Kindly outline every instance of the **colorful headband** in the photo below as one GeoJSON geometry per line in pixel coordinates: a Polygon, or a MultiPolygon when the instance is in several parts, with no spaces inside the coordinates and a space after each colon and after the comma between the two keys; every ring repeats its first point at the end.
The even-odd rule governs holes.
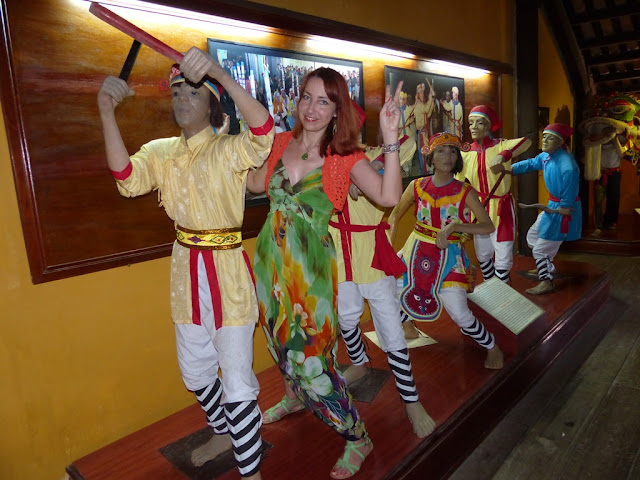
{"type": "MultiPolygon", "coordinates": [[[[176,84],[181,83],[186,81],[186,80],[179,68],[178,64],[174,64],[171,69],[171,71],[169,83],[171,87],[176,84]]],[[[222,91],[222,87],[215,84],[211,81],[206,79],[201,84],[206,87],[211,91],[218,101],[220,101],[220,96],[222,91]]]]}
{"type": "Polygon", "coordinates": [[[449,145],[463,151],[468,151],[471,147],[466,143],[462,144],[460,139],[455,135],[445,132],[433,135],[429,140],[428,145],[422,148],[423,154],[427,154],[434,151],[437,147],[449,145]]]}

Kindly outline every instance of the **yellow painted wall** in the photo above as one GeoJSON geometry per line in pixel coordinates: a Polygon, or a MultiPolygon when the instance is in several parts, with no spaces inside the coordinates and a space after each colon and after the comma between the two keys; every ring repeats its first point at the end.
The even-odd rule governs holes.
{"type": "Polygon", "coordinates": [[[486,0],[476,1],[464,0],[448,5],[438,0],[418,0],[393,4],[386,0],[335,0],[313,1],[278,0],[258,0],[259,3],[368,28],[409,39],[511,64],[512,56],[511,23],[512,5],[511,0],[486,0]]]}
{"type": "MultiPolygon", "coordinates": [[[[168,298],[169,282],[169,258],[37,285],[31,283],[20,221],[4,124],[0,125],[0,222],[3,226],[0,243],[0,404],[2,431],[0,438],[0,478],[27,480],[61,479],[65,466],[93,451],[193,403],[195,398],[183,388],[177,366],[168,298]]],[[[330,0],[324,2],[272,1],[263,3],[346,22],[508,63],[512,57],[510,2],[506,0],[493,1],[490,14],[484,2],[462,0],[448,17],[441,3],[418,1],[404,4],[404,15],[389,15],[389,4],[380,0],[349,2],[330,0]],[[475,35],[474,24],[485,25],[481,35],[475,35]]],[[[512,79],[505,78],[503,94],[505,133],[512,129],[512,79]]],[[[273,364],[267,352],[262,331],[256,334],[256,371],[261,370],[273,364]]],[[[250,239],[244,244],[251,258],[256,240],[250,239]]]]}
{"type": "MultiPolygon", "coordinates": [[[[549,123],[562,122],[573,126],[574,116],[574,99],[566,72],[560,58],[555,44],[543,15],[539,13],[539,26],[538,30],[539,40],[539,52],[538,67],[540,72],[538,82],[539,107],[549,107],[549,123]]],[[[548,193],[542,178],[542,172],[539,172],[539,202],[546,204],[548,200],[548,193]]]]}

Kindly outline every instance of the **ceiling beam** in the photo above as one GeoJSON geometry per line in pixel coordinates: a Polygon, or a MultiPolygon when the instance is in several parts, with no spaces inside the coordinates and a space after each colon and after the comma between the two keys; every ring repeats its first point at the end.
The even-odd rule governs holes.
{"type": "Polygon", "coordinates": [[[631,61],[640,60],[640,48],[635,50],[631,50],[621,53],[612,54],[604,55],[586,56],[584,57],[585,63],[588,67],[592,67],[617,63],[627,62],[631,61]]]}
{"type": "Polygon", "coordinates": [[[569,20],[572,26],[594,22],[637,14],[640,14],[640,2],[630,2],[629,4],[616,6],[612,8],[607,8],[588,11],[584,13],[574,14],[569,14],[569,20]]]}
{"type": "Polygon", "coordinates": [[[620,87],[604,84],[599,84],[597,87],[597,93],[603,95],[601,94],[606,94],[611,92],[615,92],[636,93],[640,92],[640,82],[633,82],[620,87]]]}
{"type": "Polygon", "coordinates": [[[596,84],[605,82],[609,82],[621,80],[631,80],[640,79],[640,69],[632,69],[634,70],[604,74],[593,74],[593,80],[596,84]]]}
{"type": "Polygon", "coordinates": [[[631,42],[637,42],[640,38],[637,32],[633,31],[626,32],[623,32],[611,35],[607,35],[602,37],[597,37],[581,40],[580,47],[583,50],[598,47],[611,46],[631,42]]]}

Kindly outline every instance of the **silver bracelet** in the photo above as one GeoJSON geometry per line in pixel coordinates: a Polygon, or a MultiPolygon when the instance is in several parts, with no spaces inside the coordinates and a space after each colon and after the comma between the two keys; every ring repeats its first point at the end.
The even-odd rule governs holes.
{"type": "Polygon", "coordinates": [[[391,144],[382,144],[382,150],[383,154],[386,154],[395,152],[400,150],[400,143],[398,140],[398,142],[391,144]]]}

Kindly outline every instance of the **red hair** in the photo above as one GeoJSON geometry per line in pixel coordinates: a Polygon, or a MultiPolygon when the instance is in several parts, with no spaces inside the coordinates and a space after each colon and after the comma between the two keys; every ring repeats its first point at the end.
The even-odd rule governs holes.
{"type": "MultiPolygon", "coordinates": [[[[361,149],[357,139],[359,130],[357,116],[350,97],[347,84],[343,76],[338,72],[330,68],[322,67],[307,74],[304,78],[300,88],[301,96],[304,94],[308,80],[315,77],[320,78],[323,82],[327,96],[336,106],[336,115],[327,126],[322,140],[319,146],[321,155],[330,147],[331,153],[343,156],[351,154],[361,149]],[[334,135],[333,130],[337,123],[337,127],[334,135]]],[[[294,138],[299,138],[303,129],[298,110],[296,122],[293,132],[294,138]]]]}

